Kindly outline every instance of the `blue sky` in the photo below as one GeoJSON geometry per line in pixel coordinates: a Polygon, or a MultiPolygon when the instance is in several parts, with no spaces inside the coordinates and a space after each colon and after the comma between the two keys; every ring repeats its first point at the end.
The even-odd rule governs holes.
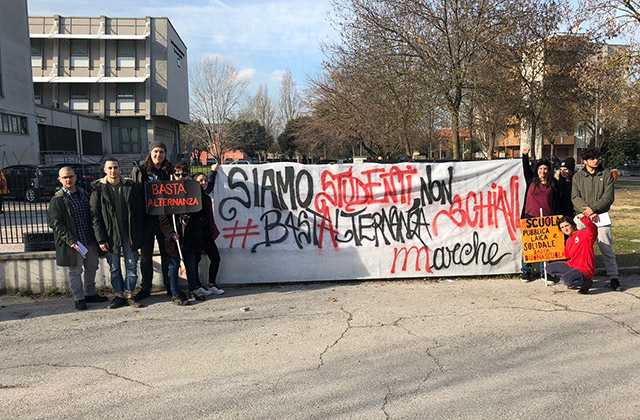
{"type": "Polygon", "coordinates": [[[327,14],[333,11],[329,0],[109,0],[78,1],[74,0],[28,0],[29,14],[34,16],[58,14],[68,16],[153,17],[168,17],[187,46],[189,61],[194,62],[207,55],[217,55],[229,58],[238,69],[252,76],[250,89],[253,93],[258,85],[266,83],[272,96],[277,95],[282,74],[286,68],[290,70],[300,89],[304,87],[308,75],[313,76],[321,70],[322,54],[319,43],[338,38],[327,19],[327,14]]]}

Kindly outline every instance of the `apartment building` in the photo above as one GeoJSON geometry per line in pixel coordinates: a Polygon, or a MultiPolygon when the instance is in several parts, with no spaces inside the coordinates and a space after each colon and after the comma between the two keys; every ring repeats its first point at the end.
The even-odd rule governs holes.
{"type": "Polygon", "coordinates": [[[38,143],[36,119],[36,113],[33,98],[33,87],[29,70],[29,36],[27,26],[27,5],[25,0],[4,3],[0,15],[0,168],[18,163],[33,164],[38,163],[38,143]]]}
{"type": "MultiPolygon", "coordinates": [[[[585,58],[608,57],[621,50],[628,49],[629,45],[596,44],[579,34],[556,34],[532,44],[540,47],[528,56],[523,57],[523,68],[525,77],[528,81],[529,89],[523,89],[523,95],[526,101],[528,96],[535,96],[533,91],[555,90],[565,95],[558,95],[552,100],[559,101],[556,105],[571,106],[577,105],[580,98],[572,97],[570,88],[576,85],[572,73],[585,58]]],[[[581,151],[591,143],[597,145],[603,111],[596,98],[592,103],[582,101],[582,113],[577,115],[563,128],[558,127],[554,133],[544,133],[539,122],[536,131],[536,138],[532,142],[531,135],[531,122],[524,116],[514,116],[508,121],[504,137],[499,140],[497,150],[497,157],[520,158],[523,145],[534,144],[535,156],[540,157],[557,157],[561,159],[573,156],[579,163],[581,151]],[[583,110],[591,108],[588,113],[583,110]]],[[[537,107],[548,99],[543,96],[537,102],[537,107]]],[[[554,111],[561,114],[563,107],[554,111]]],[[[531,102],[536,106],[536,101],[531,102]]]]}
{"type": "Polygon", "coordinates": [[[117,155],[123,160],[140,158],[148,152],[148,145],[155,140],[167,143],[169,158],[178,154],[180,136],[179,125],[189,120],[187,49],[168,18],[154,18],[68,17],[55,15],[47,17],[29,16],[29,25],[31,68],[33,76],[33,96],[38,107],[39,126],[39,146],[42,153],[71,152],[99,159],[106,155],[117,155]],[[67,130],[60,130],[60,122],[52,123],[58,110],[70,115],[90,117],[103,123],[98,126],[85,119],[63,118],[67,130]]]}

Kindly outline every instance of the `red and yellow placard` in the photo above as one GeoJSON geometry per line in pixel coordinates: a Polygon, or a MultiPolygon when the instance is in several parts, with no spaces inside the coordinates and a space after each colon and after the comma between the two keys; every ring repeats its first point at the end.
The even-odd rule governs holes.
{"type": "Polygon", "coordinates": [[[559,260],[564,259],[564,236],[557,224],[557,220],[563,216],[548,216],[528,219],[520,219],[521,226],[522,244],[524,259],[524,263],[559,260]]]}

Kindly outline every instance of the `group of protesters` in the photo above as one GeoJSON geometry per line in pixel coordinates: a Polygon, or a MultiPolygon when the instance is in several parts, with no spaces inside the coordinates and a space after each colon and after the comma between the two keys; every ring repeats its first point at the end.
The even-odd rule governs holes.
{"type": "MultiPolygon", "coordinates": [[[[554,176],[554,167],[550,160],[540,159],[532,165],[529,159],[530,147],[524,147],[522,157],[523,168],[527,186],[521,218],[561,215],[557,224],[566,237],[565,250],[566,261],[559,261],[543,264],[542,275],[544,270],[555,281],[560,281],[570,289],[577,289],[580,294],[587,294],[592,286],[595,273],[595,257],[593,248],[596,241],[602,254],[611,289],[619,291],[621,287],[618,277],[618,269],[615,255],[612,248],[612,232],[608,212],[614,201],[614,178],[611,172],[602,166],[600,160],[600,150],[595,148],[586,149],[582,153],[584,167],[576,172],[574,159],[570,157],[561,162],[556,176],[554,176]]],[[[532,281],[532,264],[522,262],[522,281],[527,282],[532,281]]]]}
{"type": "Polygon", "coordinates": [[[95,280],[100,252],[104,253],[110,269],[111,284],[116,296],[108,305],[109,310],[125,306],[140,308],[145,306],[141,301],[150,296],[152,290],[154,249],[156,240],[160,255],[163,285],[175,304],[188,306],[190,297],[179,289],[179,269],[183,261],[190,295],[194,300],[205,300],[208,295],[225,293],[215,284],[221,257],[214,241],[219,232],[215,224],[211,195],[218,165],[213,166],[210,174],[198,173],[192,177],[201,184],[202,210],[192,214],[155,216],[147,213],[144,198],[145,184],[162,181],[190,179],[189,166],[183,161],[174,166],[168,161],[166,144],[154,141],[146,159],[134,165],[130,178],[122,177],[120,163],[114,158],[105,159],[104,168],[105,176],[93,182],[90,194],[79,186],[73,168],[67,166],[60,169],[58,179],[63,187],[52,197],[48,211],[48,222],[54,234],[57,266],[68,267],[69,282],[77,310],[87,310],[87,303],[105,302],[109,299],[96,293],[95,280]],[[201,283],[198,268],[203,251],[210,259],[207,286],[201,283]],[[141,276],[140,290],[134,294],[138,281],[138,258],[141,276]],[[123,277],[121,256],[124,260],[125,272],[123,277]]]}
{"type": "MultiPolygon", "coordinates": [[[[71,167],[61,167],[58,179],[62,187],[51,200],[48,213],[49,224],[54,233],[57,265],[67,267],[71,289],[77,310],[85,310],[87,303],[104,302],[109,298],[97,294],[95,283],[99,253],[104,253],[110,268],[111,284],[116,295],[107,307],[112,309],[128,305],[137,308],[145,306],[141,301],[150,296],[152,290],[154,249],[157,242],[160,255],[163,284],[172,301],[179,305],[188,305],[190,297],[180,290],[179,271],[183,262],[190,296],[196,300],[205,300],[208,295],[225,293],[215,285],[221,257],[214,239],[220,234],[215,223],[210,197],[217,174],[217,165],[212,166],[210,174],[195,173],[192,178],[201,185],[202,207],[198,212],[184,215],[152,215],[145,211],[144,192],[146,183],[190,179],[189,166],[183,161],[174,166],[166,159],[167,149],[163,142],[153,142],[147,158],[134,166],[130,178],[123,177],[118,159],[107,158],[104,165],[105,176],[91,184],[94,191],[90,194],[76,184],[76,175],[71,167]],[[203,251],[210,260],[207,286],[201,283],[198,268],[203,251]],[[135,295],[139,259],[141,276],[140,289],[135,295]],[[125,275],[121,269],[121,255],[125,263],[125,275]]],[[[522,157],[523,169],[527,185],[521,218],[561,215],[558,225],[567,238],[565,248],[566,261],[546,263],[542,272],[585,295],[592,286],[596,267],[593,245],[598,242],[612,290],[621,290],[615,254],[612,249],[611,225],[607,214],[614,200],[614,179],[610,171],[601,166],[599,149],[587,149],[582,154],[584,167],[576,172],[574,158],[563,160],[555,177],[553,163],[543,158],[532,165],[529,159],[530,148],[524,147],[522,157]]],[[[522,281],[532,281],[532,265],[522,261],[522,281]]]]}

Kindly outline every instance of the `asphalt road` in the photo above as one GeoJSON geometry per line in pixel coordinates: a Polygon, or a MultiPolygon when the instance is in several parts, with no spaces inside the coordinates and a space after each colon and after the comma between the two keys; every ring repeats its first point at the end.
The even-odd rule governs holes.
{"type": "Polygon", "coordinates": [[[75,312],[70,298],[0,297],[0,412],[5,419],[159,419],[603,419],[640,419],[640,275],[622,277],[626,292],[608,291],[600,279],[591,294],[582,296],[559,285],[547,287],[540,280],[526,284],[515,279],[370,282],[277,285],[229,289],[226,294],[188,307],[175,306],[163,295],[151,297],[148,308],[106,310],[106,304],[91,304],[89,311],[75,312]]]}

